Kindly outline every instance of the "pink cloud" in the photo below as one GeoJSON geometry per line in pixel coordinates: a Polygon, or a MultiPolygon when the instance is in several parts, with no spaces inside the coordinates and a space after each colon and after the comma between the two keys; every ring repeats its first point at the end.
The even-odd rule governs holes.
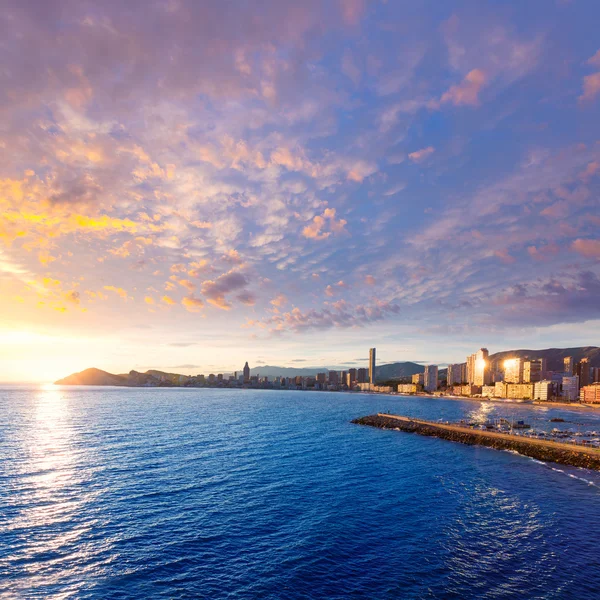
{"type": "Polygon", "coordinates": [[[591,75],[585,76],[583,79],[583,94],[578,98],[582,102],[587,102],[593,100],[600,92],[600,71],[591,75]]]}
{"type": "Polygon", "coordinates": [[[576,239],[572,244],[572,249],[582,255],[591,258],[600,258],[600,240],[592,239],[576,239]]]}
{"type": "Polygon", "coordinates": [[[365,283],[368,285],[375,285],[376,281],[374,277],[371,275],[367,275],[365,278],[365,283]]]}
{"type": "Polygon", "coordinates": [[[347,221],[343,219],[336,220],[336,209],[332,208],[326,208],[322,215],[318,215],[313,218],[312,223],[304,227],[301,234],[306,238],[311,239],[322,240],[327,238],[333,233],[339,233],[343,232],[347,221]],[[329,230],[325,230],[328,226],[329,230]]]}
{"type": "Polygon", "coordinates": [[[202,300],[195,297],[192,295],[182,299],[182,303],[185,308],[190,312],[197,312],[203,308],[204,304],[202,300]]]}
{"type": "Polygon", "coordinates": [[[435,152],[435,148],[431,146],[424,148],[413,152],[408,155],[409,159],[415,162],[421,162],[428,158],[432,154],[435,152]]]}
{"type": "Polygon", "coordinates": [[[359,21],[363,14],[365,9],[365,0],[339,0],[344,23],[348,25],[356,25],[359,21]]]}
{"type": "Polygon", "coordinates": [[[479,94],[486,81],[486,74],[480,69],[472,69],[466,76],[461,83],[453,86],[443,94],[440,100],[441,103],[451,103],[456,106],[466,105],[473,106],[479,105],[479,94]]]}

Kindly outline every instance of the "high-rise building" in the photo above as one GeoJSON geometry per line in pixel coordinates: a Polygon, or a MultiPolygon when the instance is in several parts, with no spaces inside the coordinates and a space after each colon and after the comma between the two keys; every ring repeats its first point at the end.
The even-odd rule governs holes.
{"type": "Polygon", "coordinates": [[[474,384],[475,378],[475,363],[477,356],[476,352],[468,356],[466,362],[466,380],[468,384],[474,384]]]}
{"type": "Polygon", "coordinates": [[[367,372],[366,368],[359,368],[357,371],[357,383],[366,383],[367,381],[367,372]]]}
{"type": "Polygon", "coordinates": [[[571,401],[576,401],[579,397],[579,377],[575,375],[576,376],[566,376],[562,378],[562,383],[563,395],[564,399],[571,401]]]}
{"type": "Polygon", "coordinates": [[[582,358],[579,362],[575,364],[574,371],[574,375],[577,375],[579,378],[579,384],[580,388],[589,385],[590,381],[590,366],[588,358],[582,358]]]}
{"type": "Polygon", "coordinates": [[[491,373],[489,359],[489,351],[485,348],[481,348],[475,355],[475,359],[473,365],[473,379],[472,383],[477,386],[488,385],[491,381],[491,373]]]}
{"type": "Polygon", "coordinates": [[[523,360],[520,358],[512,358],[504,361],[504,381],[507,383],[523,383],[523,360]]]}
{"type": "Polygon", "coordinates": [[[574,372],[574,361],[573,357],[565,357],[564,360],[564,372],[565,376],[572,376],[574,372]]]}
{"type": "Polygon", "coordinates": [[[250,369],[247,361],[244,366],[243,371],[244,382],[246,382],[250,381],[250,369]]]}
{"type": "Polygon", "coordinates": [[[328,383],[331,385],[338,385],[339,382],[338,373],[337,371],[329,371],[328,376],[328,383]]]}
{"type": "Polygon", "coordinates": [[[376,348],[369,348],[369,383],[375,384],[376,376],[376,348]]]}
{"type": "Polygon", "coordinates": [[[357,369],[353,368],[352,368],[348,370],[347,379],[347,383],[348,387],[352,387],[356,382],[357,378],[357,369]]]}
{"type": "Polygon", "coordinates": [[[436,391],[438,386],[438,369],[437,365],[425,365],[424,380],[424,390],[431,392],[436,391]]]}
{"type": "Polygon", "coordinates": [[[462,383],[461,374],[461,364],[449,364],[447,368],[447,385],[450,386],[462,383]]]}
{"type": "Polygon", "coordinates": [[[327,380],[327,373],[323,373],[325,372],[321,373],[317,373],[316,379],[317,383],[321,384],[325,384],[327,380]]]}
{"type": "Polygon", "coordinates": [[[545,374],[545,370],[544,366],[545,360],[543,359],[528,359],[523,362],[523,382],[528,383],[534,383],[542,381],[545,374]]]}
{"type": "Polygon", "coordinates": [[[594,367],[590,368],[590,384],[596,383],[600,382],[600,367],[594,367]]]}

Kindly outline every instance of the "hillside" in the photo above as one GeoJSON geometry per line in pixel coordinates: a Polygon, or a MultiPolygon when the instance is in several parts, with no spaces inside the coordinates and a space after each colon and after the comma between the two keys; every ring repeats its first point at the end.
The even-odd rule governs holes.
{"type": "Polygon", "coordinates": [[[574,358],[574,362],[578,362],[584,357],[588,358],[592,367],[600,367],[600,347],[589,346],[587,347],[563,348],[553,348],[537,350],[526,349],[512,350],[495,353],[490,355],[490,360],[494,363],[501,363],[508,358],[527,358],[545,358],[547,361],[547,369],[553,371],[562,371],[564,358],[571,356],[574,358]]]}
{"type": "Polygon", "coordinates": [[[113,374],[94,368],[89,368],[85,370],[71,375],[55,382],[58,385],[79,385],[102,386],[125,386],[129,385],[127,376],[113,374]]]}

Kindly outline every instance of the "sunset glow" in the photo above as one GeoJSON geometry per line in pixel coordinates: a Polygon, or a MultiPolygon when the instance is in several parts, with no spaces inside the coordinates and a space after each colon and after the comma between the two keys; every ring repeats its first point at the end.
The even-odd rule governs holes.
{"type": "Polygon", "coordinates": [[[591,1],[511,3],[501,10],[469,0],[410,8],[405,3],[364,1],[233,3],[177,1],[110,3],[51,0],[25,2],[7,1],[0,16],[5,64],[0,75],[0,324],[2,381],[47,381],[93,365],[116,373],[153,368],[189,373],[240,370],[246,359],[259,364],[366,366],[365,348],[376,343],[381,363],[412,359],[435,364],[456,361],[494,337],[494,349],[592,344],[589,334],[600,326],[600,117],[600,48],[596,28],[600,7],[591,1]]]}

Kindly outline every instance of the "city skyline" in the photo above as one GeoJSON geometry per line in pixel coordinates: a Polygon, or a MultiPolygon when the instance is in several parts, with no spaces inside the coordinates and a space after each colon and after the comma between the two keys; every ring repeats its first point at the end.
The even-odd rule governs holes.
{"type": "Polygon", "coordinates": [[[460,363],[477,348],[541,348],[596,345],[600,325],[600,48],[595,29],[600,6],[590,0],[516,3],[487,7],[474,0],[414,5],[356,0],[299,3],[286,0],[254,5],[233,0],[227,12],[217,2],[77,3],[70,0],[6,1],[0,19],[5,65],[0,74],[0,152],[0,381],[50,381],[91,366],[118,373],[131,369],[231,371],[251,356],[269,365],[369,365],[363,349],[375,344],[379,363],[410,361],[435,365],[460,363]]]}

